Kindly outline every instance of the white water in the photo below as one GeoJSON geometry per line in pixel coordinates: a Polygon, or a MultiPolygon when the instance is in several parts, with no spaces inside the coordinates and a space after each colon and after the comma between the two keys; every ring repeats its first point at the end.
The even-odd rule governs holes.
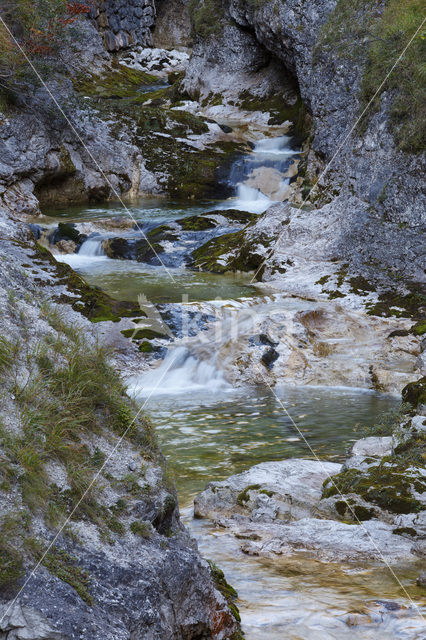
{"type": "Polygon", "coordinates": [[[136,376],[129,381],[128,391],[137,397],[144,397],[153,395],[176,394],[181,394],[188,391],[198,391],[207,390],[211,393],[221,389],[232,389],[226,381],[222,372],[217,369],[213,358],[199,361],[186,347],[181,346],[169,351],[159,367],[140,376],[136,376]]]}
{"type": "Polygon", "coordinates": [[[88,257],[95,257],[104,256],[105,254],[102,247],[103,238],[95,237],[97,238],[90,238],[85,241],[84,242],[78,251],[78,255],[88,257]]]}
{"type": "Polygon", "coordinates": [[[241,184],[237,188],[237,193],[238,195],[233,204],[232,208],[243,211],[247,211],[253,213],[261,214],[273,204],[273,202],[270,198],[266,196],[258,189],[241,184]]]}
{"type": "Polygon", "coordinates": [[[255,154],[259,154],[280,155],[291,156],[295,154],[295,150],[290,148],[290,138],[287,136],[282,136],[280,137],[272,138],[268,138],[260,140],[255,144],[254,151],[255,154]]]}
{"type": "MultiPolygon", "coordinates": [[[[298,153],[290,147],[290,139],[287,135],[275,138],[267,138],[260,140],[256,143],[252,153],[244,158],[236,161],[233,166],[230,173],[230,183],[236,187],[237,196],[228,200],[225,207],[260,214],[267,210],[271,205],[280,200],[279,191],[284,192],[290,181],[284,176],[289,166],[291,157],[298,153]]],[[[224,208],[222,203],[219,208],[224,208]]]]}

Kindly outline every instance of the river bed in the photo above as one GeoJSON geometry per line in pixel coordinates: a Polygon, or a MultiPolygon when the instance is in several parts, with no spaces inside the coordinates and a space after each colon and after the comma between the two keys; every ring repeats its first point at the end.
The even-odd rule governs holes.
{"type": "MultiPolygon", "coordinates": [[[[147,410],[156,426],[161,446],[175,475],[183,520],[198,542],[201,553],[223,569],[229,582],[238,590],[242,625],[247,640],[319,640],[347,638],[365,639],[412,638],[421,623],[410,609],[407,615],[382,615],[383,604],[374,605],[373,600],[396,599],[403,607],[409,605],[386,567],[351,568],[317,562],[294,556],[278,564],[245,556],[234,539],[210,523],[192,519],[192,499],[209,481],[220,480],[260,462],[312,455],[273,394],[262,386],[233,388],[211,362],[201,363],[185,356],[184,365],[159,381],[156,371],[142,374],[131,381],[130,389],[141,401],[149,395],[147,410]],[[353,627],[346,623],[345,614],[369,611],[370,623],[360,623],[353,627]]],[[[178,303],[185,294],[190,301],[221,299],[231,301],[258,295],[247,275],[217,275],[192,271],[184,268],[170,270],[129,260],[109,259],[95,248],[83,245],[79,253],[57,256],[89,280],[117,299],[134,300],[142,293],[152,302],[178,303]]],[[[382,412],[394,407],[399,402],[395,397],[359,389],[324,387],[288,387],[277,388],[277,394],[318,457],[341,462],[350,443],[362,436],[361,427],[371,427],[382,412]]],[[[187,206],[164,199],[143,199],[131,206],[132,216],[142,224],[159,223],[222,208],[231,208],[260,213],[273,201],[256,186],[256,179],[271,179],[277,186],[277,173],[281,175],[282,189],[288,184],[283,175],[294,152],[290,150],[282,136],[275,145],[269,141],[259,145],[253,157],[233,168],[236,196],[225,202],[210,202],[187,206]]],[[[102,218],[129,215],[119,204],[46,211],[44,221],[53,226],[59,221],[95,221],[102,218]]],[[[398,576],[416,601],[420,594],[414,585],[415,567],[398,567],[398,576]]]]}

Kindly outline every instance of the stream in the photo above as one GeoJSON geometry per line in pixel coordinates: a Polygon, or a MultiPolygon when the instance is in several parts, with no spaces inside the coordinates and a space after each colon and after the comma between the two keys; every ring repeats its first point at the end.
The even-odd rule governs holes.
{"type": "MultiPolygon", "coordinates": [[[[147,411],[156,426],[161,446],[175,475],[183,520],[198,542],[201,553],[223,569],[228,580],[238,591],[242,626],[247,640],[281,640],[287,639],[319,640],[333,638],[371,639],[406,638],[419,624],[415,617],[385,617],[381,623],[350,627],[342,620],[345,613],[365,610],[365,602],[390,599],[407,604],[389,572],[384,567],[352,568],[318,562],[295,556],[278,563],[246,556],[239,549],[238,541],[207,521],[192,519],[193,497],[210,481],[223,479],[261,462],[294,457],[307,458],[312,456],[272,393],[262,386],[234,388],[227,380],[225,368],[211,347],[206,357],[192,351],[190,345],[171,347],[160,366],[132,377],[128,388],[140,401],[149,396],[147,411]]],[[[100,238],[95,234],[84,242],[78,253],[55,256],[69,264],[90,283],[98,286],[117,299],[136,300],[141,292],[153,303],[179,303],[185,293],[192,302],[211,301],[217,298],[227,301],[243,300],[255,304],[259,293],[247,274],[221,275],[192,271],[183,265],[170,267],[174,281],[161,265],[108,258],[102,251],[100,238]]],[[[380,414],[398,404],[398,398],[361,389],[329,387],[300,387],[282,386],[277,393],[318,456],[328,460],[341,461],[349,444],[360,437],[359,426],[372,426],[380,414]]],[[[186,217],[228,208],[260,214],[275,200],[281,200],[289,182],[285,174],[297,151],[291,149],[288,137],[259,140],[252,154],[238,159],[232,167],[229,179],[235,187],[235,196],[226,201],[184,205],[164,199],[145,198],[131,205],[132,216],[145,228],[186,217]]],[[[114,202],[104,206],[80,207],[44,212],[44,223],[53,227],[59,222],[92,222],[109,217],[127,216],[126,211],[114,202]]],[[[398,576],[416,600],[415,573],[411,567],[399,567],[398,576]]],[[[302,310],[310,308],[308,301],[293,299],[291,303],[302,310]]],[[[268,304],[283,304],[263,302],[265,314],[271,308],[268,304]]]]}

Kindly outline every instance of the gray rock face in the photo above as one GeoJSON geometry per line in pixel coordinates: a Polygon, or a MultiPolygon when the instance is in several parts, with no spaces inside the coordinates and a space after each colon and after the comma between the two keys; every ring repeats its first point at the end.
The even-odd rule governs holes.
{"type": "Polygon", "coordinates": [[[128,48],[134,45],[152,46],[152,31],[155,25],[156,9],[154,0],[137,0],[133,3],[126,0],[105,0],[93,6],[90,16],[95,22],[103,36],[106,49],[112,52],[128,48]]]}
{"type": "MultiPolygon", "coordinates": [[[[76,98],[70,78],[52,78],[47,82],[48,90],[42,87],[27,95],[28,105],[24,108],[14,109],[3,117],[0,126],[0,197],[7,208],[17,214],[38,214],[40,203],[47,206],[100,200],[138,192],[140,183],[144,180],[149,182],[150,172],[145,169],[140,151],[132,142],[129,134],[122,130],[118,135],[113,132],[113,121],[106,122],[76,98]],[[65,118],[53,103],[49,90],[67,114],[65,118]]],[[[100,35],[89,21],[80,21],[73,25],[78,31],[82,54],[69,49],[69,57],[75,71],[87,73],[88,69],[96,73],[105,68],[108,56],[103,48],[100,35]]]]}
{"type": "Polygon", "coordinates": [[[191,28],[189,12],[188,8],[189,0],[156,0],[155,4],[156,6],[157,14],[153,36],[154,45],[157,47],[178,49],[189,46],[191,42],[191,28]]]}
{"type": "MultiPolygon", "coordinates": [[[[347,197],[352,193],[375,209],[383,219],[416,227],[424,225],[426,206],[421,177],[424,167],[424,156],[402,153],[396,147],[389,129],[389,108],[392,97],[384,93],[379,111],[369,119],[365,132],[361,135],[351,130],[359,113],[359,89],[364,70],[367,47],[357,52],[355,61],[334,48],[323,46],[322,29],[336,7],[336,0],[317,0],[307,3],[302,0],[257,3],[240,0],[225,0],[226,15],[224,31],[197,41],[188,72],[186,88],[194,93],[201,90],[204,95],[215,89],[214,78],[223,75],[226,79],[228,71],[239,67],[243,71],[268,55],[294,76],[298,83],[303,100],[312,113],[313,125],[312,153],[309,159],[307,171],[313,180],[333,158],[331,169],[320,185],[321,191],[326,191],[330,200],[338,191],[347,197]]],[[[245,84],[250,89],[250,83],[243,77],[235,82],[235,93],[239,93],[245,84]]],[[[365,19],[361,8],[355,19],[361,22],[365,19]]],[[[225,80],[225,89],[232,88],[225,80]]],[[[355,44],[350,40],[349,48],[355,44]]]]}

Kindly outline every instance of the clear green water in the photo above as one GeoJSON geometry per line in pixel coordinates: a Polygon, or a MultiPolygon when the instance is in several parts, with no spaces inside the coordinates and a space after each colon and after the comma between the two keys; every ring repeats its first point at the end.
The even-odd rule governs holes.
{"type": "Polygon", "coordinates": [[[72,222],[92,221],[104,218],[113,217],[129,218],[129,211],[136,220],[147,222],[153,221],[158,222],[175,219],[191,215],[198,215],[207,211],[211,211],[220,204],[216,201],[207,201],[196,204],[174,201],[164,197],[139,198],[133,202],[126,202],[125,208],[120,202],[112,201],[100,204],[85,205],[50,209],[48,208],[43,209],[43,218],[34,219],[36,223],[41,224],[46,221],[54,223],[66,220],[72,222]]]}
{"type": "MultiPolygon", "coordinates": [[[[259,387],[230,392],[219,391],[212,395],[208,391],[194,394],[151,397],[146,411],[151,415],[159,436],[162,449],[173,468],[182,505],[187,506],[195,495],[211,480],[220,480],[260,462],[293,457],[313,457],[311,451],[292,425],[279,403],[270,392],[259,387]]],[[[340,460],[351,442],[360,437],[360,426],[373,426],[377,416],[398,404],[394,397],[356,390],[312,387],[285,387],[278,391],[279,397],[316,454],[329,460],[340,460]]]]}
{"type": "Polygon", "coordinates": [[[137,301],[139,295],[145,295],[148,300],[154,303],[205,301],[220,298],[226,300],[247,297],[251,297],[256,294],[256,288],[249,285],[250,277],[246,274],[240,276],[236,274],[221,275],[192,271],[181,268],[169,268],[167,272],[160,266],[153,266],[128,260],[113,260],[102,256],[89,258],[75,254],[57,257],[68,264],[85,278],[88,283],[101,288],[114,298],[120,300],[137,301]]]}

